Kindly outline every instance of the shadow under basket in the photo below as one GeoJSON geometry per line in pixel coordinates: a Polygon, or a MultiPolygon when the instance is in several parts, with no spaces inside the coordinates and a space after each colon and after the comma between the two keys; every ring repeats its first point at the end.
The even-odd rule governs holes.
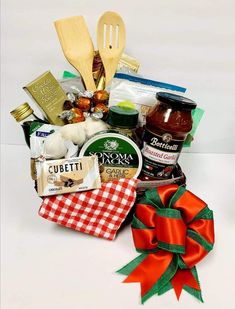
{"type": "Polygon", "coordinates": [[[145,190],[161,186],[171,184],[176,184],[182,186],[186,186],[186,178],[179,164],[177,164],[173,171],[172,176],[170,179],[157,180],[147,181],[140,181],[138,184],[137,189],[137,193],[139,194],[143,194],[145,190]]]}

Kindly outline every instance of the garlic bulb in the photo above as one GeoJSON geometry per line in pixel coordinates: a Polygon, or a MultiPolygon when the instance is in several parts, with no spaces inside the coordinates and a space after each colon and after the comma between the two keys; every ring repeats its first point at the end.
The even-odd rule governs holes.
{"type": "Polygon", "coordinates": [[[64,139],[72,141],[73,143],[78,145],[79,146],[80,146],[85,142],[86,138],[85,127],[85,122],[79,122],[81,123],[72,124],[68,124],[62,127],[61,126],[60,132],[62,136],[64,139]]]}
{"type": "Polygon", "coordinates": [[[68,124],[62,127],[61,127],[60,131],[63,138],[67,140],[71,140],[73,143],[79,145],[77,146],[82,146],[86,140],[96,133],[105,130],[107,130],[108,127],[106,123],[101,120],[95,120],[89,117],[83,122],[82,122],[74,124],[68,124]]]}
{"type": "Polygon", "coordinates": [[[47,136],[44,142],[44,153],[46,158],[58,159],[63,158],[66,154],[68,150],[65,144],[65,140],[62,137],[60,132],[55,132],[47,136]]]}
{"type": "Polygon", "coordinates": [[[108,127],[106,123],[101,120],[95,120],[89,117],[83,122],[78,123],[74,124],[69,124],[65,125],[59,129],[60,130],[51,134],[45,139],[44,144],[44,154],[47,159],[61,159],[59,158],[74,156],[77,152],[77,148],[82,146],[85,142],[89,138],[96,133],[107,129],[108,127]]]}
{"type": "Polygon", "coordinates": [[[104,121],[100,120],[96,120],[92,118],[88,117],[85,122],[85,126],[86,138],[88,139],[93,135],[98,132],[103,131],[108,129],[108,126],[104,121]]]}

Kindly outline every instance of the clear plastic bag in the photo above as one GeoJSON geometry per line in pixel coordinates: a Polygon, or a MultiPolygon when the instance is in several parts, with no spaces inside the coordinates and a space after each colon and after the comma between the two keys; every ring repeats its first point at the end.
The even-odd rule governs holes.
{"type": "Polygon", "coordinates": [[[182,94],[186,92],[186,88],[147,79],[137,76],[120,73],[117,73],[113,79],[110,88],[109,107],[116,105],[121,102],[125,101],[129,101],[135,104],[135,108],[139,111],[139,126],[143,126],[146,120],[145,119],[146,115],[149,110],[156,102],[156,93],[160,91],[174,92],[175,93],[182,94]]]}

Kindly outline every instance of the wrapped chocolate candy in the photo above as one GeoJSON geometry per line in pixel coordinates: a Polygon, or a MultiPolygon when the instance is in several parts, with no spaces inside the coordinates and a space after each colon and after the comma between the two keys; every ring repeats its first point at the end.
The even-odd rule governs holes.
{"type": "Polygon", "coordinates": [[[108,104],[109,96],[108,92],[105,90],[97,90],[99,91],[95,91],[93,97],[93,101],[94,105],[96,105],[100,103],[107,105],[108,104]]]}
{"type": "Polygon", "coordinates": [[[96,112],[100,112],[100,111],[104,113],[102,114],[108,113],[108,107],[103,103],[99,103],[94,107],[93,111],[96,112]]]}
{"type": "Polygon", "coordinates": [[[86,111],[86,112],[90,110],[91,106],[91,99],[87,97],[79,97],[75,102],[75,106],[82,110],[82,111],[86,111]]]}
{"type": "Polygon", "coordinates": [[[98,103],[93,109],[93,111],[92,115],[94,114],[96,114],[92,117],[96,119],[100,119],[106,120],[108,115],[108,110],[109,110],[107,106],[106,105],[102,103],[98,103]],[[100,118],[101,114],[102,112],[102,117],[100,118]]]}
{"type": "Polygon", "coordinates": [[[64,110],[60,115],[59,113],[59,117],[63,120],[65,124],[71,123],[72,118],[73,120],[74,114],[71,110],[64,110]]]}
{"type": "Polygon", "coordinates": [[[65,124],[69,124],[81,122],[90,116],[94,119],[106,119],[108,112],[108,106],[107,108],[109,96],[108,92],[104,90],[103,90],[93,92],[91,91],[80,91],[76,93],[67,93],[68,100],[65,101],[63,105],[63,112],[58,116],[63,120],[65,124]]]}
{"type": "Polygon", "coordinates": [[[63,110],[69,110],[73,108],[74,107],[72,102],[70,100],[66,100],[63,105],[63,110]]]}
{"type": "Polygon", "coordinates": [[[75,123],[82,122],[86,119],[85,118],[83,114],[83,111],[80,109],[75,107],[70,110],[74,115],[70,122],[71,123],[75,123]]]}
{"type": "Polygon", "coordinates": [[[76,98],[75,94],[71,92],[65,94],[67,95],[69,101],[74,102],[75,102],[76,98]]]}
{"type": "Polygon", "coordinates": [[[94,92],[89,90],[85,90],[87,91],[84,91],[83,96],[82,94],[83,97],[92,98],[94,94],[94,92]]]}
{"type": "Polygon", "coordinates": [[[78,108],[74,107],[73,106],[70,110],[66,110],[62,112],[59,116],[64,122],[66,124],[76,123],[81,122],[85,120],[85,117],[82,110],[78,108]]]}
{"type": "Polygon", "coordinates": [[[91,118],[95,120],[97,120],[102,119],[104,115],[102,111],[99,111],[91,113],[91,118]]]}

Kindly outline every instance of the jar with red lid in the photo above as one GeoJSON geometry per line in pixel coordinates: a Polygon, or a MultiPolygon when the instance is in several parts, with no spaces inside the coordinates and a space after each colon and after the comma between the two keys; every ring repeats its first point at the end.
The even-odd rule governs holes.
{"type": "Polygon", "coordinates": [[[143,137],[143,146],[142,150],[143,160],[143,166],[140,178],[143,180],[166,179],[171,177],[174,168],[177,162],[183,146],[183,143],[192,128],[192,118],[191,111],[196,108],[196,102],[182,96],[166,92],[158,92],[156,95],[157,103],[149,112],[146,117],[146,124],[143,137]]]}

